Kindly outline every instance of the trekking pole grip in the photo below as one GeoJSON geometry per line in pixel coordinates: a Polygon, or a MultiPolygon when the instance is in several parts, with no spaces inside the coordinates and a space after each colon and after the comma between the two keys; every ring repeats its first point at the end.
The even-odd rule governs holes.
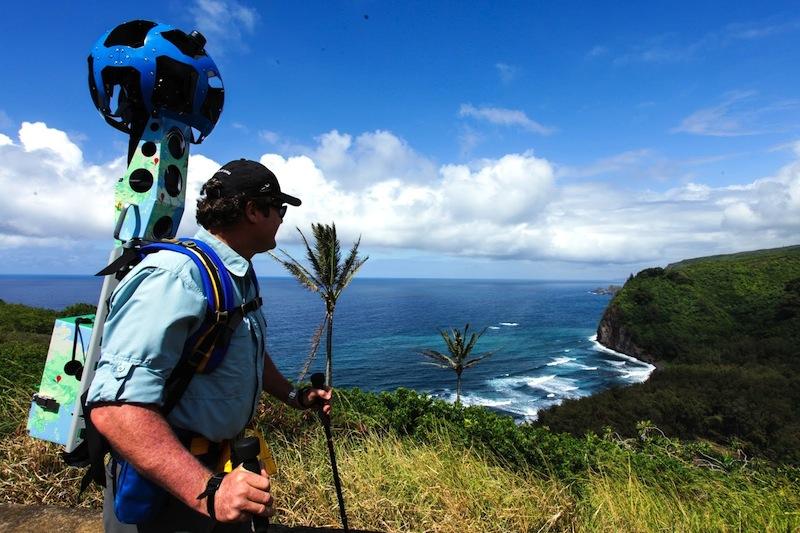
{"type": "MultiPolygon", "coordinates": [[[[234,441],[233,448],[234,455],[245,469],[256,474],[260,474],[261,470],[258,458],[260,450],[260,442],[258,438],[254,437],[248,437],[234,441]]],[[[252,520],[255,533],[264,533],[268,532],[269,522],[267,518],[259,516],[254,516],[252,520]]]]}
{"type": "MultiPolygon", "coordinates": [[[[310,380],[312,385],[315,389],[319,389],[324,390],[325,375],[322,373],[315,373],[310,376],[310,380]]],[[[328,418],[322,410],[322,406],[320,403],[319,398],[316,402],[316,407],[318,411],[319,415],[323,420],[323,423],[328,418]]]]}

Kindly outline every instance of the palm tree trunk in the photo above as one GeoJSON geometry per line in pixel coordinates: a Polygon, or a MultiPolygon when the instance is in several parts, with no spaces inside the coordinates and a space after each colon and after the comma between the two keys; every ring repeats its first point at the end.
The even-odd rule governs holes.
{"type": "Polygon", "coordinates": [[[328,318],[327,329],[326,348],[327,352],[326,357],[326,379],[325,383],[327,387],[332,387],[332,342],[333,320],[333,311],[331,311],[328,318]]]}
{"type": "Polygon", "coordinates": [[[462,379],[460,373],[458,373],[457,376],[457,384],[456,399],[455,403],[458,404],[460,403],[461,387],[461,383],[462,379]]]}

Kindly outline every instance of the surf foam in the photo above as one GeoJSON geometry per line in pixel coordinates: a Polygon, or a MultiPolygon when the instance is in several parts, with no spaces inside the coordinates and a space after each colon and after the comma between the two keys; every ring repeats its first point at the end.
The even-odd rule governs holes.
{"type": "Polygon", "coordinates": [[[624,371],[620,369],[623,378],[636,382],[643,382],[647,380],[652,372],[655,368],[655,366],[625,354],[607,348],[597,341],[597,336],[596,334],[588,338],[593,344],[593,348],[597,351],[611,354],[626,361],[634,363],[637,368],[631,369],[629,368],[624,371]]]}

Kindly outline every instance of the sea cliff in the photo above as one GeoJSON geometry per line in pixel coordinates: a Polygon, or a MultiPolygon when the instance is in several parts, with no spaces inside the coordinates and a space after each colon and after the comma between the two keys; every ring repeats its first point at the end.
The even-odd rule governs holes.
{"type": "Polygon", "coordinates": [[[643,349],[636,345],[632,338],[631,334],[624,323],[621,312],[617,306],[609,305],[605,311],[598,326],[597,333],[597,341],[604,346],[614,351],[627,355],[652,364],[656,362],[654,358],[646,353],[643,349]]]}

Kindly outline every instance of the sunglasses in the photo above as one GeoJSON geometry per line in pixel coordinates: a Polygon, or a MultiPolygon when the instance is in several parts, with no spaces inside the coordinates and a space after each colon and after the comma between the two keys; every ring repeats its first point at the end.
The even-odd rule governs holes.
{"type": "Polygon", "coordinates": [[[283,219],[287,211],[288,205],[284,204],[280,201],[268,197],[268,200],[273,200],[266,204],[269,208],[273,208],[277,210],[280,218],[283,219]]]}
{"type": "Polygon", "coordinates": [[[288,205],[284,204],[277,203],[275,204],[270,204],[270,206],[277,209],[280,218],[282,219],[284,218],[287,211],[288,205]]]}

